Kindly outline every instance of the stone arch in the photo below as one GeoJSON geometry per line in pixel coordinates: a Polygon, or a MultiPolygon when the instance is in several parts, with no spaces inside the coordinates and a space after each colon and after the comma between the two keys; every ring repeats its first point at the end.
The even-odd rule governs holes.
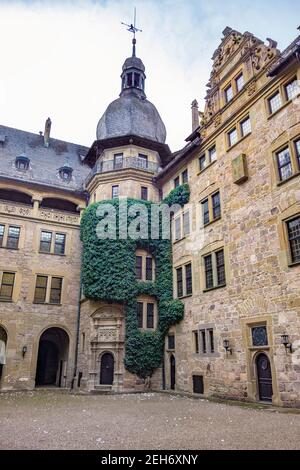
{"type": "Polygon", "coordinates": [[[70,343],[70,336],[64,328],[56,326],[50,326],[42,331],[39,338],[39,343],[36,366],[36,374],[35,376],[36,386],[52,386],[65,387],[67,380],[67,366],[69,357],[70,343]]]}
{"type": "Polygon", "coordinates": [[[257,388],[257,393],[256,393],[258,401],[267,401],[272,402],[273,392],[273,378],[272,373],[271,360],[267,352],[268,351],[257,351],[253,358],[253,364],[255,372],[257,388]]]}
{"type": "Polygon", "coordinates": [[[116,358],[112,351],[108,350],[103,350],[99,356],[100,368],[100,381],[99,379],[100,385],[113,385],[114,381],[114,374],[115,370],[116,358]]]}

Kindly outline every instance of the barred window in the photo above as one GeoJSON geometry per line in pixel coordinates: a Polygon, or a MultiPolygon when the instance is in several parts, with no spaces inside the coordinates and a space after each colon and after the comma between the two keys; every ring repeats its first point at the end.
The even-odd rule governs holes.
{"type": "Polygon", "coordinates": [[[236,83],[237,91],[239,92],[243,89],[244,85],[244,77],[242,73],[236,78],[236,83]]]}
{"type": "Polygon", "coordinates": [[[287,100],[291,100],[297,97],[297,96],[299,92],[299,88],[297,79],[294,79],[288,83],[285,87],[286,97],[287,100]]]}
{"type": "Polygon", "coordinates": [[[220,197],[220,193],[218,192],[212,195],[212,200],[213,218],[216,219],[217,219],[221,217],[221,212],[220,197]]]}
{"type": "Polygon", "coordinates": [[[189,212],[185,212],[183,215],[183,235],[186,236],[190,234],[190,221],[189,212]]]}
{"type": "Polygon", "coordinates": [[[251,122],[249,117],[247,118],[241,122],[241,133],[243,137],[251,133],[251,122]]]}
{"type": "Polygon", "coordinates": [[[60,304],[61,300],[62,280],[62,278],[56,277],[52,277],[51,283],[50,298],[50,303],[55,304],[60,304]]]}
{"type": "Polygon", "coordinates": [[[53,232],[43,231],[41,232],[40,247],[40,251],[46,253],[50,253],[51,249],[52,233],[53,232]]]}
{"type": "Polygon", "coordinates": [[[300,260],[300,216],[299,216],[294,219],[287,222],[288,231],[288,235],[290,248],[291,258],[292,262],[299,262],[300,260]]]}
{"type": "Polygon", "coordinates": [[[178,297],[182,297],[183,295],[183,280],[182,271],[182,267],[176,269],[177,277],[177,295],[178,297]]]}
{"type": "Polygon", "coordinates": [[[186,285],[186,295],[188,295],[192,294],[192,265],[190,264],[186,264],[188,265],[185,265],[186,285]]]}
{"type": "Polygon", "coordinates": [[[292,176],[293,172],[292,168],[291,157],[289,147],[286,147],[286,148],[282,150],[276,154],[277,158],[278,169],[280,180],[283,181],[292,176]]]}
{"type": "Polygon", "coordinates": [[[154,304],[152,303],[147,303],[147,320],[146,325],[147,323],[147,328],[152,329],[154,328],[154,304]]]}
{"type": "Polygon", "coordinates": [[[224,256],[224,252],[225,251],[221,250],[217,252],[216,253],[216,261],[217,275],[218,285],[222,285],[225,284],[226,281],[225,276],[225,269],[224,256]]]}
{"type": "Polygon", "coordinates": [[[141,280],[142,278],[142,256],[136,256],[136,279],[141,280]]]}
{"type": "Polygon", "coordinates": [[[57,233],[55,235],[54,254],[64,254],[65,252],[65,244],[66,236],[65,234],[57,233]]]}
{"type": "Polygon", "coordinates": [[[142,302],[138,302],[137,305],[137,318],[138,328],[143,328],[143,304],[142,302]]]}
{"type": "Polygon", "coordinates": [[[201,205],[202,205],[203,224],[203,225],[207,225],[210,221],[209,210],[209,206],[208,199],[202,201],[201,205]]]}
{"type": "Polygon", "coordinates": [[[206,282],[206,289],[212,288],[213,286],[213,271],[212,260],[212,256],[211,254],[204,257],[205,274],[206,282]]]}
{"type": "Polygon", "coordinates": [[[1,281],[0,292],[0,299],[9,301],[12,300],[14,283],[15,279],[15,273],[5,272],[3,272],[1,281]]]}
{"type": "Polygon", "coordinates": [[[269,99],[269,109],[271,114],[272,114],[282,107],[282,103],[280,93],[279,91],[270,98],[269,99]]]}
{"type": "Polygon", "coordinates": [[[0,247],[4,246],[3,245],[3,241],[4,237],[5,226],[1,224],[0,227],[0,247]]]}
{"type": "Polygon", "coordinates": [[[49,277],[45,276],[38,275],[36,279],[36,285],[35,289],[34,302],[39,303],[45,303],[46,299],[46,294],[47,288],[48,278],[49,277]]]}
{"type": "Polygon", "coordinates": [[[17,227],[9,226],[8,233],[7,242],[6,247],[12,249],[17,249],[19,244],[20,231],[20,227],[17,227]]]}
{"type": "Polygon", "coordinates": [[[235,128],[229,132],[228,135],[229,146],[231,147],[232,146],[236,143],[237,143],[238,139],[238,136],[237,129],[235,128]]]}
{"type": "Polygon", "coordinates": [[[152,281],[153,277],[153,261],[151,257],[147,257],[146,260],[146,280],[152,281]]]}

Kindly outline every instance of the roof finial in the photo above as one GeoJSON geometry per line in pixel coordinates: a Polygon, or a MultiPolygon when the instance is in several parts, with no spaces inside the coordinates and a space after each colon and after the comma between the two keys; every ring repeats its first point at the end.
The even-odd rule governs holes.
{"type": "Polygon", "coordinates": [[[136,41],[135,34],[138,32],[142,32],[142,30],[137,28],[136,25],[136,7],[134,7],[134,20],[133,24],[128,24],[121,22],[121,24],[127,26],[128,28],[127,30],[132,33],[133,33],[133,37],[132,42],[133,46],[132,51],[132,57],[135,57],[136,55],[136,41]]]}

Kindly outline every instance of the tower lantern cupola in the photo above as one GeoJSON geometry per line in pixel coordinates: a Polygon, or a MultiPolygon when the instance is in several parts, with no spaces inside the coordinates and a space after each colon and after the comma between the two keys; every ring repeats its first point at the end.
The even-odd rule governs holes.
{"type": "Polygon", "coordinates": [[[128,94],[133,93],[143,99],[147,98],[146,97],[145,92],[145,81],[146,77],[145,72],[145,67],[141,59],[136,57],[136,39],[134,38],[132,42],[133,44],[132,52],[132,56],[126,59],[122,68],[122,72],[121,76],[122,82],[122,87],[120,97],[128,94]]]}

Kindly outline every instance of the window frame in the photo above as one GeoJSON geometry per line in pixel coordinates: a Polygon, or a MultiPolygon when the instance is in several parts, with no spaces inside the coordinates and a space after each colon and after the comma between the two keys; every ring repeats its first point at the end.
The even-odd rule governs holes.
{"type": "Polygon", "coordinates": [[[295,97],[288,98],[287,87],[292,83],[296,81],[298,85],[298,79],[297,74],[294,73],[290,76],[280,84],[265,98],[266,102],[266,106],[267,114],[268,118],[271,118],[287,105],[289,104],[296,98],[300,95],[300,87],[298,87],[298,92],[295,97]],[[281,105],[279,108],[272,112],[271,105],[270,107],[270,102],[278,93],[280,97],[281,105]]]}
{"type": "Polygon", "coordinates": [[[148,200],[148,187],[144,186],[141,186],[141,200],[149,201],[148,200]]]}
{"type": "MultiPolygon", "coordinates": [[[[300,264],[300,257],[299,260],[294,260],[293,254],[293,250],[291,244],[291,240],[289,228],[289,223],[293,222],[295,220],[299,219],[299,225],[300,223],[300,213],[296,214],[292,215],[294,216],[287,218],[289,219],[284,220],[286,237],[287,241],[288,255],[288,266],[291,266],[300,264]]],[[[300,237],[297,237],[297,239],[300,238],[300,237]]]]}
{"type": "Polygon", "coordinates": [[[119,190],[119,188],[120,190],[119,185],[112,185],[111,189],[112,188],[111,192],[112,191],[111,193],[112,199],[118,199],[120,194],[119,190]],[[117,195],[114,195],[114,191],[116,190],[117,187],[117,195]]]}
{"type": "Polygon", "coordinates": [[[8,225],[7,235],[6,242],[6,248],[9,249],[14,250],[18,250],[19,248],[20,238],[21,232],[21,228],[20,226],[12,225],[8,225]],[[10,230],[13,229],[17,229],[18,231],[18,235],[17,237],[10,235],[10,230]],[[9,240],[17,240],[16,245],[17,246],[9,246],[9,240]]]}
{"type": "Polygon", "coordinates": [[[300,151],[298,155],[297,146],[297,142],[300,142],[300,135],[298,134],[291,139],[287,141],[279,147],[273,151],[273,161],[275,168],[276,179],[277,185],[281,185],[300,174],[300,151]],[[278,155],[286,149],[290,150],[289,151],[290,162],[291,170],[291,174],[286,179],[282,179],[280,171],[279,164],[278,155]]]}
{"type": "Polygon", "coordinates": [[[40,232],[39,247],[39,253],[42,254],[48,254],[60,256],[65,256],[66,254],[67,240],[67,234],[66,232],[56,231],[52,231],[47,229],[41,228],[40,232]],[[43,233],[47,233],[51,234],[51,238],[49,244],[49,251],[43,250],[41,248],[41,244],[43,243],[47,243],[42,241],[42,235],[43,233]],[[56,240],[57,236],[57,235],[62,236],[64,236],[64,243],[62,244],[58,244],[56,240]],[[58,245],[62,245],[64,249],[62,253],[60,253],[56,251],[56,246],[58,245]]]}
{"type": "Polygon", "coordinates": [[[12,302],[13,300],[14,292],[16,281],[16,272],[12,271],[8,271],[4,270],[6,271],[0,271],[0,302],[12,302]],[[3,279],[6,274],[11,275],[13,275],[13,280],[12,284],[10,283],[5,283],[4,284],[3,279]],[[3,287],[9,287],[11,288],[11,292],[10,296],[5,296],[1,295],[3,287]]]}
{"type": "Polygon", "coordinates": [[[216,328],[215,324],[208,323],[210,324],[200,324],[197,329],[193,331],[195,337],[195,333],[198,333],[198,353],[195,346],[195,339],[194,340],[194,352],[200,356],[207,357],[218,357],[219,355],[217,345],[218,347],[216,328]]]}
{"type": "Polygon", "coordinates": [[[207,148],[198,158],[198,175],[208,168],[210,166],[216,162],[218,158],[217,145],[215,140],[214,142],[210,144],[207,148]],[[211,159],[212,149],[215,149],[215,156],[214,160],[211,159]]]}
{"type": "Polygon", "coordinates": [[[226,251],[224,246],[216,249],[210,252],[205,253],[201,255],[202,261],[202,291],[203,293],[208,292],[212,290],[221,288],[226,287],[227,283],[227,277],[228,277],[226,261],[226,251]],[[220,283],[219,280],[217,262],[217,254],[223,251],[224,260],[222,265],[223,267],[224,279],[225,283],[220,283]],[[208,269],[206,260],[210,258],[210,269],[208,269]],[[210,284],[208,281],[209,278],[210,284]]]}
{"type": "Polygon", "coordinates": [[[222,209],[221,196],[220,189],[217,190],[210,194],[200,201],[201,209],[201,223],[203,227],[205,227],[216,221],[220,220],[222,217],[222,209]],[[219,204],[218,206],[214,206],[214,199],[216,195],[219,195],[219,204]],[[215,211],[216,207],[219,207],[219,214],[216,218],[215,214],[215,211]],[[207,210],[204,211],[204,204],[206,204],[207,210]]]}
{"type": "Polygon", "coordinates": [[[136,317],[137,321],[138,329],[145,331],[154,331],[157,327],[157,303],[156,299],[149,296],[150,297],[142,297],[137,299],[136,317]],[[149,308],[150,304],[152,307],[152,317],[149,314],[150,310],[149,308]],[[149,318],[152,318],[152,326],[148,326],[149,324],[149,318]]]}
{"type": "Polygon", "coordinates": [[[63,302],[64,276],[58,275],[50,275],[37,273],[35,276],[34,294],[33,299],[33,303],[36,304],[52,305],[57,306],[61,306],[63,302]],[[60,293],[59,302],[52,302],[51,300],[52,290],[59,290],[60,293]],[[45,293],[43,302],[36,299],[36,293],[37,289],[44,289],[45,293]],[[37,286],[38,278],[46,278],[46,287],[41,286],[37,286]],[[61,282],[60,289],[52,287],[53,283],[53,279],[59,279],[61,282]]]}
{"type": "Polygon", "coordinates": [[[194,278],[193,273],[193,265],[192,261],[188,261],[181,265],[174,268],[175,272],[174,279],[175,283],[174,288],[174,296],[179,299],[192,296],[193,294],[194,283],[193,278],[194,278]],[[190,271],[190,274],[188,275],[187,267],[190,271]]]}

